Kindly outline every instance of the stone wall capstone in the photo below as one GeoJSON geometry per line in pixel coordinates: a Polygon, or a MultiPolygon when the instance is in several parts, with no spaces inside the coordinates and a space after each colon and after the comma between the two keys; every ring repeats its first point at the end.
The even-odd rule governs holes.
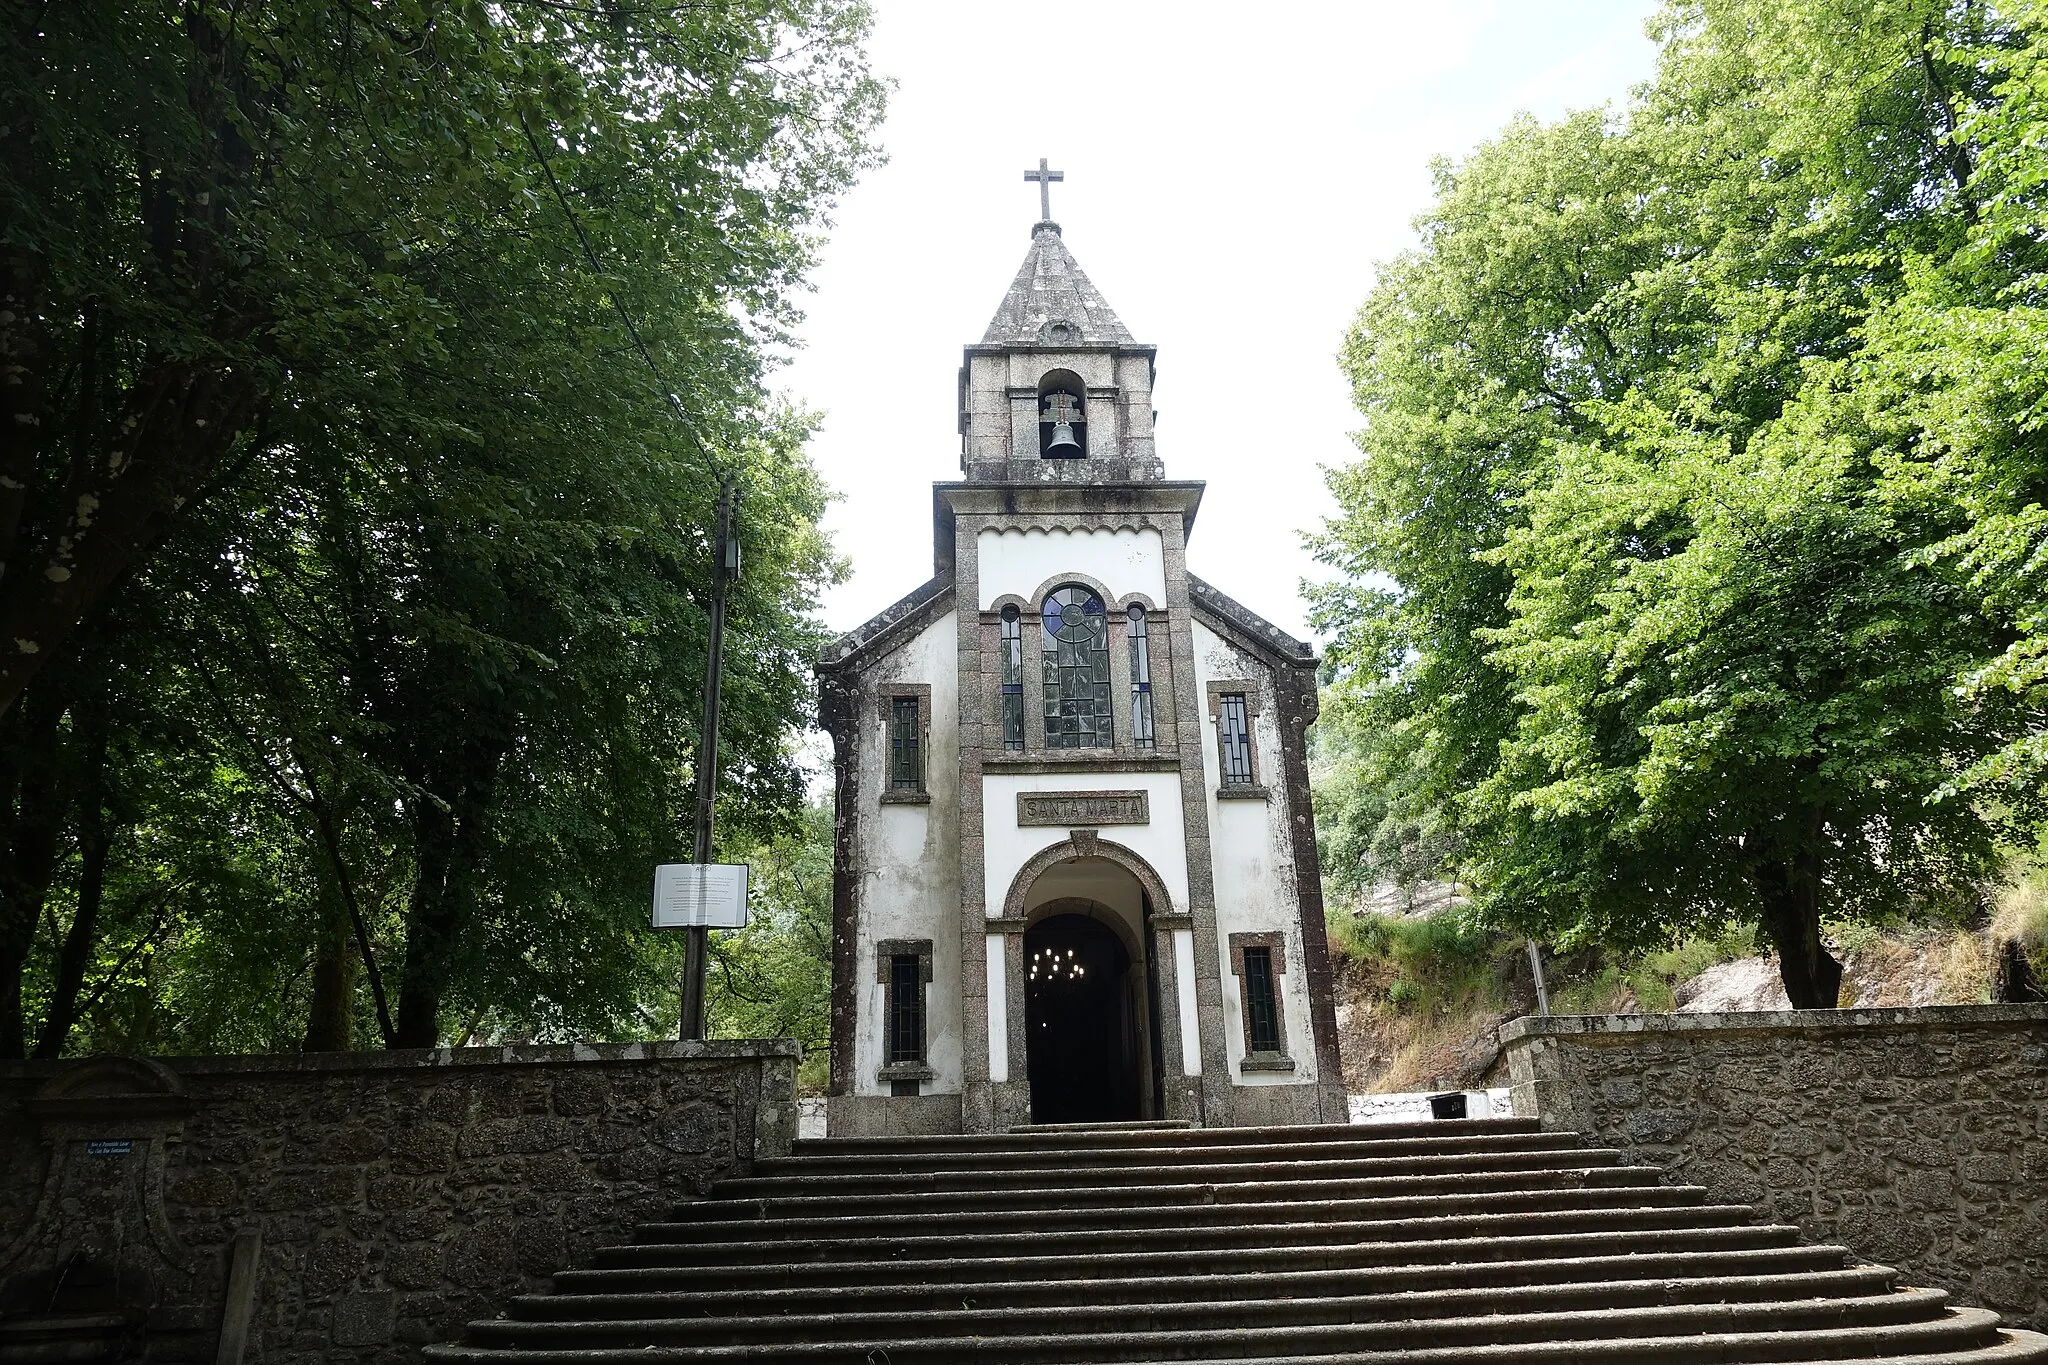
{"type": "Polygon", "coordinates": [[[490,1048],[264,1057],[97,1059],[0,1066],[0,1358],[214,1360],[224,1325],[246,1313],[248,1363],[416,1361],[424,1344],[458,1338],[466,1320],[494,1315],[511,1295],[543,1289],[552,1271],[588,1262],[593,1252],[763,1156],[786,1154],[796,1133],[795,1042],[773,1041],[490,1048]],[[254,1260],[253,1293],[239,1309],[228,1289],[237,1240],[254,1260]]]}
{"type": "Polygon", "coordinates": [[[1537,1114],[1546,1129],[1577,1131],[1665,1170],[1672,1180],[1704,1186],[1714,1201],[1752,1204],[1762,1216],[1798,1226],[1809,1241],[1833,1243],[1900,1271],[1903,1283],[1947,1289],[1960,1300],[1997,1309],[2017,1325],[2048,1330],[2048,1005],[1691,1015],[1524,1018],[1503,1027],[1517,1115],[1537,1114]]]}

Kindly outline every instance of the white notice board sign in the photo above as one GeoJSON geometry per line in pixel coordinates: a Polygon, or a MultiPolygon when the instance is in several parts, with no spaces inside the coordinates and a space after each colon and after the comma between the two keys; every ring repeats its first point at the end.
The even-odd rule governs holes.
{"type": "Polygon", "coordinates": [[[748,884],[750,868],[745,864],[670,864],[657,866],[653,894],[652,925],[657,928],[683,927],[740,928],[748,924],[748,884]]]}

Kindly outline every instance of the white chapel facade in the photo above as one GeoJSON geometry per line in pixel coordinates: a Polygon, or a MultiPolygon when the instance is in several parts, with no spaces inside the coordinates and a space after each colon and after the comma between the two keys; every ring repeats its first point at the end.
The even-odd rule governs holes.
{"type": "Polygon", "coordinates": [[[834,968],[829,1132],[848,1135],[999,1131],[1023,1123],[1184,1119],[1210,1125],[1345,1121],[1304,743],[1316,709],[1314,653],[1186,571],[1185,553],[1204,485],[1168,479],[1153,438],[1153,347],[1136,343],[1073,261],[1054,222],[1038,222],[1025,262],[980,343],[966,346],[959,388],[962,479],[933,485],[934,577],[826,650],[819,664],[822,715],[835,747],[834,968]]]}

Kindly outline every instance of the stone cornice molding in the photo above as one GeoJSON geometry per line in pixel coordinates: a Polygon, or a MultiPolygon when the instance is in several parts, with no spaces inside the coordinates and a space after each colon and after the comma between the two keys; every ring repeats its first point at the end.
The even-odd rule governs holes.
{"type": "Polygon", "coordinates": [[[1123,509],[1098,509],[1071,513],[1033,513],[1001,517],[1001,525],[981,525],[974,528],[977,533],[987,530],[1003,534],[1049,534],[1053,532],[1141,531],[1150,530],[1163,534],[1170,515],[1123,509]]]}
{"type": "Polygon", "coordinates": [[[1124,520],[1171,516],[1178,518],[1184,535],[1196,518],[1205,487],[1200,481],[1159,481],[1082,483],[942,482],[933,484],[935,526],[943,538],[949,522],[976,517],[1001,518],[1006,526],[1027,528],[1038,523],[1032,518],[1046,518],[1042,526],[1071,529],[1091,518],[1112,525],[1124,520]]]}

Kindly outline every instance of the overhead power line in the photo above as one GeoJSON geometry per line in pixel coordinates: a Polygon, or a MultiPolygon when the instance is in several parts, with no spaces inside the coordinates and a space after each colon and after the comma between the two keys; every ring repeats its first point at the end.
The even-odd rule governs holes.
{"type": "Polygon", "coordinates": [[[709,467],[710,473],[721,482],[731,477],[704,446],[672,387],[666,379],[629,312],[614,282],[610,280],[600,263],[591,240],[557,178],[523,111],[519,115],[522,130],[552,192],[578,239],[586,262],[594,277],[607,284],[606,293],[633,343],[686,436],[709,467]]]}

